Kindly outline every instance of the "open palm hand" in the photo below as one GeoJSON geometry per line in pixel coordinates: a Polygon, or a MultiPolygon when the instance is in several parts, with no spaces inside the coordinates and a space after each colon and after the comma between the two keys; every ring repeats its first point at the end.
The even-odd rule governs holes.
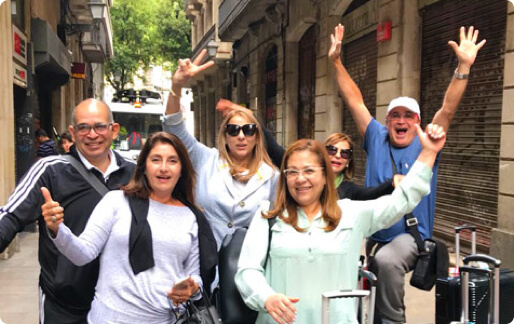
{"type": "Polygon", "coordinates": [[[475,30],[472,25],[467,31],[465,27],[460,27],[460,41],[459,45],[453,41],[449,41],[448,43],[452,48],[456,54],[458,58],[459,64],[463,64],[469,66],[473,64],[476,58],[478,51],[485,45],[486,41],[485,39],[477,44],[477,42],[479,31],[475,30]]]}

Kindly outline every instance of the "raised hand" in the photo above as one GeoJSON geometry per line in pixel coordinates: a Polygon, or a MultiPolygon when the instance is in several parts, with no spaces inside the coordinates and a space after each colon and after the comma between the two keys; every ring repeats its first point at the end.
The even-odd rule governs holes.
{"type": "Polygon", "coordinates": [[[487,40],[483,39],[478,45],[477,42],[479,31],[475,30],[472,25],[467,31],[465,27],[460,27],[460,40],[459,45],[453,41],[449,41],[448,43],[454,51],[457,56],[460,65],[464,65],[468,67],[471,67],[475,60],[478,52],[485,44],[487,40]]]}
{"type": "Polygon", "coordinates": [[[209,61],[204,64],[200,65],[205,56],[207,52],[204,48],[192,63],[189,58],[185,59],[179,59],[178,63],[178,67],[174,74],[172,78],[172,82],[173,86],[182,87],[188,83],[193,77],[202,71],[214,65],[214,61],[209,61]]]}
{"type": "Polygon", "coordinates": [[[49,191],[46,187],[42,187],[41,191],[44,198],[45,202],[41,207],[41,211],[46,224],[48,228],[55,236],[57,233],[59,224],[63,222],[64,218],[63,209],[58,202],[54,202],[49,191]]]}
{"type": "Polygon", "coordinates": [[[345,27],[340,24],[338,24],[334,29],[334,34],[331,34],[330,39],[331,37],[331,46],[328,53],[328,56],[331,61],[334,62],[340,59],[341,47],[342,42],[344,35],[344,28],[345,27]]]}
{"type": "Polygon", "coordinates": [[[223,118],[225,118],[231,111],[236,110],[243,110],[247,113],[253,116],[253,112],[249,109],[239,105],[227,99],[220,99],[217,104],[216,106],[216,110],[222,113],[223,118]]]}
{"type": "Polygon", "coordinates": [[[273,294],[266,300],[265,305],[266,310],[275,321],[280,324],[285,324],[294,322],[297,310],[294,306],[294,303],[298,302],[300,298],[289,297],[283,294],[273,294]]]}
{"type": "Polygon", "coordinates": [[[415,125],[423,150],[427,150],[432,152],[437,153],[443,148],[446,141],[446,133],[443,127],[436,124],[430,124],[426,126],[425,132],[423,132],[421,128],[417,122],[415,125]]]}

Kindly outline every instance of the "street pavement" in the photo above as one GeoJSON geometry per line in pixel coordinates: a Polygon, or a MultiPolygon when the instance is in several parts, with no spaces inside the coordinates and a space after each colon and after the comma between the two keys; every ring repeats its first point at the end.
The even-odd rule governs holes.
{"type": "MultiPolygon", "coordinates": [[[[19,236],[20,252],[13,255],[10,259],[4,260],[0,260],[0,324],[38,324],[38,285],[39,267],[37,249],[38,251],[38,233],[22,232],[19,236]]],[[[407,322],[417,324],[434,323],[435,311],[435,295],[434,290],[427,292],[419,290],[410,286],[409,282],[410,276],[406,277],[406,290],[407,322]]]]}

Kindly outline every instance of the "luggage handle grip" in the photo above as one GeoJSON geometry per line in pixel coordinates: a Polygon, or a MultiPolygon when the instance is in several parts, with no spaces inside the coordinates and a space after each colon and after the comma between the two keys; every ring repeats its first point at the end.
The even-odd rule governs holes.
{"type": "Polygon", "coordinates": [[[463,261],[465,265],[469,263],[469,262],[478,261],[487,263],[491,265],[494,265],[495,268],[499,268],[501,264],[501,260],[495,258],[488,255],[480,254],[473,254],[475,255],[471,255],[464,257],[463,261]]]}
{"type": "Polygon", "coordinates": [[[343,290],[328,292],[322,293],[322,299],[347,298],[361,298],[366,297],[370,295],[370,292],[366,290],[361,290],[343,289],[343,290]]]}
{"type": "Polygon", "coordinates": [[[374,273],[373,273],[370,271],[361,269],[360,271],[359,269],[359,275],[364,278],[366,278],[371,286],[376,286],[377,284],[377,278],[374,273]]]}
{"type": "Polygon", "coordinates": [[[493,272],[489,269],[486,269],[478,268],[470,266],[462,266],[459,268],[461,274],[465,272],[472,273],[484,274],[488,275],[492,273],[493,272]]]}
{"type": "Polygon", "coordinates": [[[455,233],[459,233],[463,230],[471,230],[469,231],[474,232],[476,231],[476,227],[472,225],[463,225],[461,226],[455,227],[455,233]]]}

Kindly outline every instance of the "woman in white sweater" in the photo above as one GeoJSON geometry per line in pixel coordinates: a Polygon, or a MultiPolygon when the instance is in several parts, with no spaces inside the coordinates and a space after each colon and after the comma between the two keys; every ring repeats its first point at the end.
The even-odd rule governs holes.
{"type": "Polygon", "coordinates": [[[120,190],[107,193],[94,209],[85,229],[79,237],[75,236],[63,222],[63,210],[57,202],[53,202],[46,188],[42,189],[45,200],[42,211],[46,224],[53,236],[56,247],[76,265],[85,265],[100,255],[100,270],[94,299],[88,317],[88,323],[175,323],[176,313],[184,310],[178,305],[199,294],[201,287],[208,289],[214,278],[216,262],[216,244],[208,222],[196,206],[194,192],[196,177],[186,148],[176,136],[163,132],[157,132],[149,137],[140,153],[135,173],[129,183],[120,190]],[[175,283],[185,277],[189,277],[184,286],[172,288],[175,283]]]}

